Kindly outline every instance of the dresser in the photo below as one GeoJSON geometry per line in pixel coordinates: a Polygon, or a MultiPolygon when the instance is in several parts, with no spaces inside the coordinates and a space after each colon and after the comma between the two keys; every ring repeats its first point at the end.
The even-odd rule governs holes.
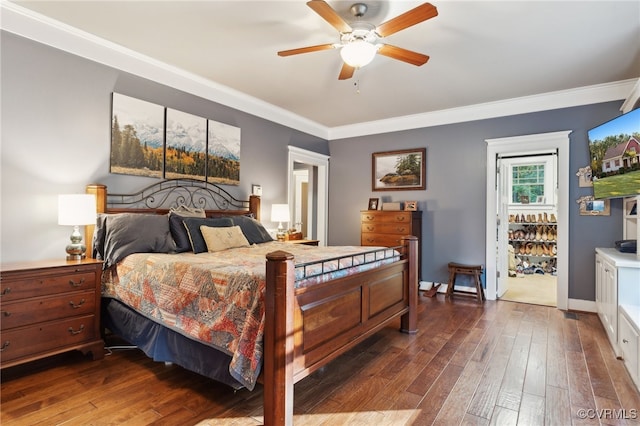
{"type": "Polygon", "coordinates": [[[104,355],[104,345],[100,333],[100,280],[102,263],[91,259],[79,261],[58,260],[2,264],[0,271],[0,369],[71,350],[79,350],[86,354],[91,352],[93,359],[101,359],[104,355]]]}
{"type": "Polygon", "coordinates": [[[419,278],[422,278],[421,269],[421,245],[422,223],[422,211],[402,211],[366,210],[361,212],[361,246],[397,246],[401,244],[401,237],[411,235],[418,238],[418,270],[419,278]]]}

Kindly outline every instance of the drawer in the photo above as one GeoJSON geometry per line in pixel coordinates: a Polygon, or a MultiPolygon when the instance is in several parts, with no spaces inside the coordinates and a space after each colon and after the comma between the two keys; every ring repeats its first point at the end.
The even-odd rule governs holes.
{"type": "Polygon", "coordinates": [[[58,275],[52,274],[50,270],[48,274],[35,274],[32,276],[21,276],[9,279],[2,278],[0,296],[3,302],[7,302],[29,297],[34,297],[50,295],[73,291],[96,289],[96,279],[95,268],[83,268],[79,267],[76,271],[66,268],[58,275]]]}
{"type": "Polygon", "coordinates": [[[363,223],[361,226],[361,233],[374,233],[395,234],[403,236],[411,234],[411,223],[378,223],[373,222],[369,223],[363,223]]]}
{"type": "Polygon", "coordinates": [[[66,346],[70,346],[97,339],[95,332],[95,323],[97,318],[93,315],[78,317],[45,323],[28,327],[21,327],[0,333],[0,353],[3,363],[25,356],[32,356],[66,346]]]}
{"type": "Polygon", "coordinates": [[[20,326],[27,326],[32,324],[75,316],[90,314],[95,313],[95,290],[88,290],[90,291],[67,293],[67,294],[45,297],[33,298],[22,301],[10,302],[11,303],[2,301],[0,312],[0,329],[5,330],[20,326]]]}
{"type": "Polygon", "coordinates": [[[625,365],[633,379],[637,381],[639,372],[638,369],[639,344],[640,340],[638,331],[633,327],[626,315],[621,312],[619,314],[619,338],[620,348],[625,365]]]}
{"type": "Polygon", "coordinates": [[[393,247],[401,245],[401,235],[383,234],[361,233],[361,246],[374,246],[393,247]]]}
{"type": "Polygon", "coordinates": [[[410,224],[412,220],[412,211],[404,212],[400,211],[396,212],[380,212],[372,211],[370,212],[365,212],[361,213],[361,222],[364,223],[372,222],[389,223],[406,223],[410,224]]]}

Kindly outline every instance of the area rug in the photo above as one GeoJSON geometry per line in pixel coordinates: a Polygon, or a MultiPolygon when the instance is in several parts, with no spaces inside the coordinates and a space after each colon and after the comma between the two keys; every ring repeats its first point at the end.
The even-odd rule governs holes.
{"type": "Polygon", "coordinates": [[[557,306],[557,277],[549,274],[533,274],[522,277],[509,277],[507,283],[508,289],[500,299],[502,300],[549,306],[557,306]]]}

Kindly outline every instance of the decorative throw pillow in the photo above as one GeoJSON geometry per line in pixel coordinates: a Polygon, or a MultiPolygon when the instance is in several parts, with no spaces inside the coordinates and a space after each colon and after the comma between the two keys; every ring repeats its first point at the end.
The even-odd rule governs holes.
{"type": "Polygon", "coordinates": [[[250,244],[255,244],[273,241],[272,237],[260,222],[250,217],[244,216],[231,216],[234,225],[239,225],[250,244]]]}
{"type": "Polygon", "coordinates": [[[221,217],[217,218],[182,218],[182,221],[188,233],[190,244],[190,248],[195,254],[202,253],[207,251],[207,246],[200,229],[201,226],[218,227],[229,227],[234,225],[232,220],[227,217],[221,217]]]}
{"type": "Polygon", "coordinates": [[[248,247],[250,244],[239,226],[223,227],[211,227],[202,225],[200,228],[207,247],[208,252],[215,252],[232,248],[243,247],[248,247]]]}
{"type": "Polygon", "coordinates": [[[205,210],[200,208],[190,207],[182,204],[177,207],[171,208],[169,213],[174,213],[179,215],[183,217],[196,217],[205,218],[206,214],[205,210]]]}

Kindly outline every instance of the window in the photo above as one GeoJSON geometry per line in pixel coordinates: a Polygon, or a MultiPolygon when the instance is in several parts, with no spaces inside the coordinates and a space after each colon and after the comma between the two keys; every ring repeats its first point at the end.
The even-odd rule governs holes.
{"type": "Polygon", "coordinates": [[[512,166],[512,180],[511,203],[521,203],[524,199],[534,202],[540,197],[544,197],[545,168],[544,164],[533,164],[529,165],[516,165],[512,166]]]}
{"type": "Polygon", "coordinates": [[[551,204],[555,204],[556,170],[556,156],[550,154],[546,155],[538,155],[515,158],[507,158],[503,159],[508,167],[509,179],[509,183],[508,187],[510,204],[531,204],[536,203],[551,204]]]}

